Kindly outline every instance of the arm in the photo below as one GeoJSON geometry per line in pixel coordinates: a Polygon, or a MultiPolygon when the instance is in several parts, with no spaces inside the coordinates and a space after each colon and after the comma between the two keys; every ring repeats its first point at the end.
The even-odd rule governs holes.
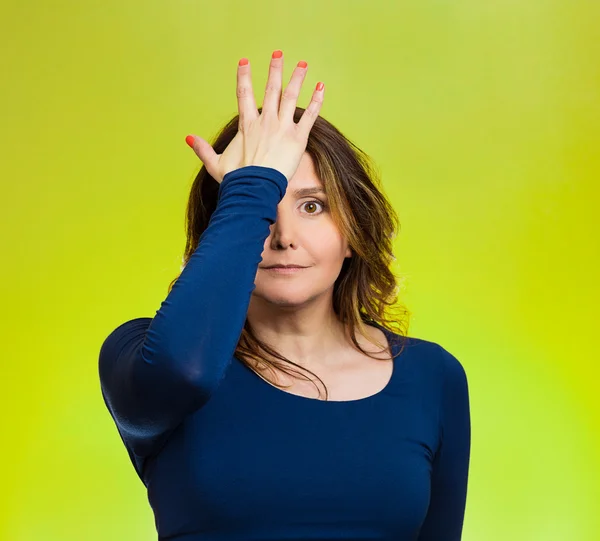
{"type": "Polygon", "coordinates": [[[103,397],[124,441],[138,456],[147,456],[153,452],[185,417],[205,404],[223,377],[234,353],[244,324],[258,266],[270,226],[276,219],[276,208],[287,188],[287,178],[277,170],[268,167],[246,166],[226,174],[219,188],[218,203],[207,228],[200,238],[199,245],[153,318],[140,318],[124,323],[113,331],[102,344],[99,357],[99,373],[103,397]]]}
{"type": "Polygon", "coordinates": [[[432,468],[430,505],[417,541],[460,541],[462,532],[466,501],[471,437],[470,410],[467,379],[464,369],[458,360],[441,347],[444,367],[444,378],[442,386],[440,421],[441,438],[439,447],[434,459],[432,468]]]}

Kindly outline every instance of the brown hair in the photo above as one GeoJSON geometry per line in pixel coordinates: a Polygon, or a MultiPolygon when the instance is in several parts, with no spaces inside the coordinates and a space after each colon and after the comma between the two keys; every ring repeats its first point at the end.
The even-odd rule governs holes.
{"type": "MultiPolygon", "coordinates": [[[[369,157],[328,121],[319,115],[310,131],[306,151],[313,160],[316,172],[324,185],[333,219],[342,235],[348,240],[353,256],[345,259],[340,273],[334,285],[333,308],[340,321],[346,325],[355,347],[364,354],[372,356],[362,349],[355,337],[356,330],[368,340],[363,324],[374,323],[402,337],[407,336],[409,311],[397,302],[398,287],[396,277],[389,267],[393,259],[393,239],[398,228],[398,218],[393,208],[381,190],[379,176],[375,171],[369,157]],[[394,304],[400,315],[393,317],[388,313],[394,304]]],[[[313,382],[318,389],[314,380],[304,374],[308,372],[322,384],[327,397],[327,390],[322,380],[312,372],[288,359],[256,337],[246,318],[234,355],[258,375],[275,383],[258,372],[266,370],[274,375],[277,370],[313,382]],[[278,360],[269,360],[263,357],[263,352],[278,360]]],[[[219,184],[207,171],[203,164],[192,185],[187,205],[186,228],[187,237],[182,270],[195,250],[217,204],[219,184]]],[[[221,154],[237,133],[239,115],[235,115],[218,134],[211,144],[217,154],[221,154]]],[[[297,123],[305,110],[297,106],[293,120],[297,123]]],[[[170,283],[169,292],[178,278],[170,283]]]]}

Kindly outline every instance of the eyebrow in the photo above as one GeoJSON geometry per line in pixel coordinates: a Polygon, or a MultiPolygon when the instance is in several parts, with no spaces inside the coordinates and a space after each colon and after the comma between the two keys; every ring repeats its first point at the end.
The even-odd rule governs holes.
{"type": "Polygon", "coordinates": [[[313,186],[315,187],[309,187],[295,190],[293,193],[296,197],[299,197],[311,195],[319,193],[325,195],[327,195],[323,188],[318,186],[313,186]]]}

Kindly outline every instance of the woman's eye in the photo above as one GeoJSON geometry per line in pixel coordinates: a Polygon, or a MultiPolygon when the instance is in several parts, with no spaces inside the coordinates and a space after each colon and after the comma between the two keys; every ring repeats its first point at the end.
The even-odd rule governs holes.
{"type": "Polygon", "coordinates": [[[307,212],[309,214],[320,214],[313,211],[309,210],[308,209],[312,208],[316,205],[320,205],[323,209],[323,212],[326,208],[326,204],[324,202],[317,200],[312,200],[314,201],[309,201],[302,204],[302,206],[308,206],[307,212]]]}

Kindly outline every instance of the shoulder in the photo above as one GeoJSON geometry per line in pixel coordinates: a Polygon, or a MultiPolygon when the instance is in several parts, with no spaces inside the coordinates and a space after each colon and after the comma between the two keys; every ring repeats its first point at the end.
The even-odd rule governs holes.
{"type": "Polygon", "coordinates": [[[440,426],[450,425],[456,423],[464,425],[469,423],[470,410],[469,389],[465,368],[455,355],[439,344],[435,342],[417,338],[396,335],[401,345],[397,346],[395,353],[401,352],[399,356],[395,358],[394,370],[399,372],[398,387],[405,390],[406,383],[420,399],[430,404],[437,412],[440,426]]]}
{"type": "Polygon", "coordinates": [[[419,374],[424,388],[436,394],[440,405],[441,415],[446,415],[454,411],[458,416],[469,410],[469,391],[466,371],[461,361],[452,353],[438,343],[422,339],[410,338],[407,343],[409,352],[408,362],[414,371],[419,374]]]}
{"type": "Polygon", "coordinates": [[[116,327],[111,327],[109,333],[104,335],[103,344],[108,343],[106,342],[112,343],[120,341],[125,338],[137,336],[141,333],[143,334],[147,331],[153,318],[145,317],[139,317],[137,318],[131,319],[120,324],[116,327]]]}
{"type": "Polygon", "coordinates": [[[466,373],[463,365],[456,356],[437,342],[411,336],[404,336],[386,331],[394,357],[395,365],[400,367],[403,372],[411,374],[431,383],[435,381],[442,387],[447,385],[454,386],[466,383],[466,373]]]}
{"type": "Polygon", "coordinates": [[[140,345],[144,340],[152,319],[148,317],[142,317],[129,320],[122,323],[105,334],[102,340],[100,349],[99,360],[101,367],[118,359],[124,351],[130,351],[140,345]]]}
{"type": "Polygon", "coordinates": [[[124,334],[127,334],[141,330],[146,330],[149,326],[153,319],[149,317],[137,317],[139,318],[134,318],[121,323],[116,327],[111,327],[108,337],[120,336],[124,334]]]}

